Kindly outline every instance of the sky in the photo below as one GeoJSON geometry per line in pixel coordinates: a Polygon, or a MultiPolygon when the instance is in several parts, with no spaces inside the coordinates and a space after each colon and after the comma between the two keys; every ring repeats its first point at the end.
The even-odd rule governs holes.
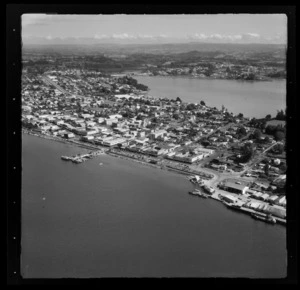
{"type": "Polygon", "coordinates": [[[64,39],[69,38],[92,38],[98,42],[134,42],[138,43],[147,42],[185,42],[198,41],[202,42],[261,43],[286,43],[287,27],[287,18],[285,14],[223,14],[179,15],[127,15],[123,14],[113,15],[70,15],[22,14],[22,35],[23,41],[29,41],[38,38],[48,41],[52,41],[56,38],[64,39]]]}

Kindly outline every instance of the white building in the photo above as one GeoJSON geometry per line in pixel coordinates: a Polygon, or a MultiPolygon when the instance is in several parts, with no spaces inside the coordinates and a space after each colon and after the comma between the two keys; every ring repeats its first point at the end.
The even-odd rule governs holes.
{"type": "Polygon", "coordinates": [[[115,115],[110,115],[109,118],[112,119],[121,119],[122,117],[122,115],[118,114],[113,114],[115,115]]]}
{"type": "Polygon", "coordinates": [[[268,193],[267,195],[266,193],[260,196],[262,197],[259,197],[263,200],[266,200],[270,197],[268,193]]]}
{"type": "Polygon", "coordinates": [[[124,138],[114,138],[110,139],[104,139],[102,143],[105,146],[110,146],[108,147],[114,146],[118,144],[121,144],[126,142],[127,140],[124,138]]]}
{"type": "Polygon", "coordinates": [[[287,204],[286,203],[286,197],[284,196],[280,198],[277,200],[277,203],[281,205],[287,204]]]}
{"type": "Polygon", "coordinates": [[[149,134],[149,137],[153,139],[155,139],[159,137],[163,137],[167,135],[167,131],[163,130],[156,130],[158,131],[154,131],[149,134]]]}

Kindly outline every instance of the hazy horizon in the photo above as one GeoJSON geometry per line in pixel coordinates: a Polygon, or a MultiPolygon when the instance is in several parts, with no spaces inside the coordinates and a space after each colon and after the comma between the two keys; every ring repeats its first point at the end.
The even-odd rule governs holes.
{"type": "Polygon", "coordinates": [[[40,44],[79,43],[82,41],[87,41],[98,44],[114,43],[119,44],[129,44],[188,43],[192,42],[205,43],[236,43],[245,44],[250,43],[281,44],[285,44],[287,39],[287,18],[285,14],[209,14],[195,15],[126,15],[122,14],[114,15],[58,15],[36,14],[22,14],[22,39],[24,44],[40,44]]]}

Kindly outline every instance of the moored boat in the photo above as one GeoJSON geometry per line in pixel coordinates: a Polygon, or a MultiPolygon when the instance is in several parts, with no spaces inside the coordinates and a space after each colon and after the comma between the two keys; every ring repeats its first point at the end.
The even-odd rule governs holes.
{"type": "Polygon", "coordinates": [[[83,162],[83,160],[79,158],[75,158],[71,161],[74,163],[78,163],[76,164],[81,163],[83,162]]]}
{"type": "Polygon", "coordinates": [[[256,214],[255,215],[254,213],[250,215],[255,219],[263,221],[271,224],[275,224],[276,223],[276,219],[270,215],[264,216],[263,216],[256,214]]]}
{"type": "Polygon", "coordinates": [[[61,159],[64,160],[68,161],[72,159],[71,158],[67,156],[61,156],[61,159]]]}
{"type": "Polygon", "coordinates": [[[198,195],[202,193],[198,190],[195,190],[187,192],[192,195],[198,195]]]}
{"type": "Polygon", "coordinates": [[[197,189],[196,189],[192,191],[189,191],[189,194],[198,196],[204,198],[208,198],[208,196],[197,189]]]}

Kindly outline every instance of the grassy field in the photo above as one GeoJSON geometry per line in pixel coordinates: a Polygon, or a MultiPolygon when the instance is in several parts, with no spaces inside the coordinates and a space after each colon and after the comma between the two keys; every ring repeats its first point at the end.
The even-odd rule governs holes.
{"type": "Polygon", "coordinates": [[[286,122],[281,120],[271,120],[267,122],[266,125],[267,127],[268,125],[275,126],[280,125],[284,126],[286,122]]]}

